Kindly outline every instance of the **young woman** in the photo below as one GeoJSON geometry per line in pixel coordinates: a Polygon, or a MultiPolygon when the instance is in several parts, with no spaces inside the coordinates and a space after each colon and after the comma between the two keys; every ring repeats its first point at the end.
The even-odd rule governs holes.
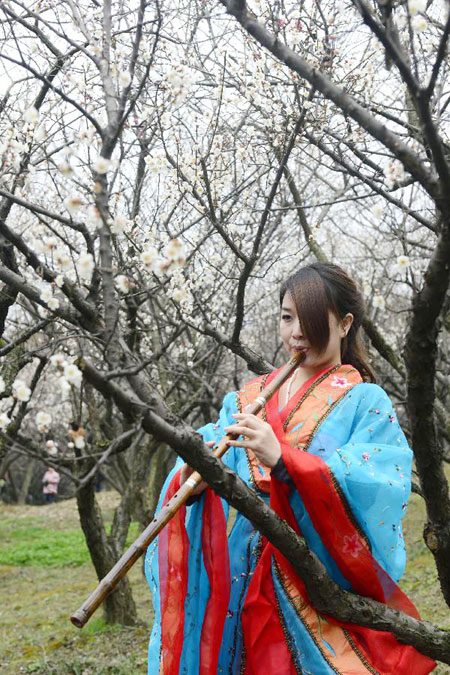
{"type": "MultiPolygon", "coordinates": [[[[416,610],[396,584],[405,569],[405,552],[401,525],[410,491],[411,452],[386,393],[376,383],[359,343],[358,333],[364,314],[363,299],[351,278],[336,265],[317,263],[304,268],[288,279],[281,289],[280,336],[289,355],[298,350],[305,351],[305,359],[257,417],[244,412],[274,374],[256,378],[237,391],[226,395],[218,421],[199,430],[210,447],[229,431],[242,433],[242,439],[232,442],[223,462],[231,468],[304,538],[341,588],[372,598],[418,617],[416,610]]],[[[155,619],[149,646],[149,673],[167,675],[228,673],[254,675],[329,674],[355,675],[365,673],[422,675],[431,671],[436,664],[409,646],[400,645],[390,633],[344,624],[318,613],[308,600],[303,583],[283,556],[256,531],[250,522],[238,513],[227,537],[228,504],[203,484],[191,506],[183,508],[147,550],[146,575],[153,595],[155,619]]],[[[161,505],[192,472],[180,460],[168,478],[161,496],[161,505]]]]}

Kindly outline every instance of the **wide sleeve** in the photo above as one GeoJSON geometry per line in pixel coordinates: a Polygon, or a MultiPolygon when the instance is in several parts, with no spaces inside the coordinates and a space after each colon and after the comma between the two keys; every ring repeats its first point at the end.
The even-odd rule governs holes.
{"type": "Polygon", "coordinates": [[[406,556],[401,523],[406,512],[411,486],[412,452],[400,427],[390,399],[382,389],[375,385],[366,385],[364,395],[358,405],[350,438],[329,457],[328,465],[339,484],[351,510],[370,542],[373,556],[396,582],[403,574],[406,562],[406,556]]]}
{"type": "MultiPolygon", "coordinates": [[[[229,560],[226,527],[229,505],[208,488],[204,491],[191,505],[182,507],[148,548],[146,558],[146,575],[152,595],[155,618],[149,645],[149,673],[160,673],[160,661],[168,672],[215,672],[230,591],[229,560]]],[[[217,422],[208,424],[198,430],[205,440],[218,442],[224,434],[224,427],[233,422],[232,414],[237,410],[235,394],[231,393],[225,397],[217,422]]],[[[179,487],[180,470],[184,460],[179,458],[164,484],[158,506],[158,512],[179,487]]],[[[231,447],[222,460],[234,470],[236,451],[231,447]]]]}
{"type": "MultiPolygon", "coordinates": [[[[376,600],[420,620],[417,610],[395,582],[403,570],[405,559],[401,522],[409,496],[412,453],[399,426],[389,398],[379,386],[363,383],[353,386],[334,406],[332,402],[317,423],[314,435],[304,452],[281,440],[283,460],[294,483],[294,489],[275,479],[270,503],[305,539],[324,564],[329,574],[346,589],[376,600]]],[[[352,624],[343,624],[327,616],[325,627],[331,631],[322,633],[319,622],[318,637],[324,646],[339,647],[340,641],[332,642],[331,624],[343,626],[345,634],[368,660],[363,663],[371,672],[390,673],[429,673],[436,664],[410,646],[400,645],[392,634],[352,624]]],[[[303,623],[308,609],[307,594],[303,581],[275,548],[272,553],[282,574],[276,571],[275,579],[279,581],[277,597],[287,616],[292,603],[304,601],[303,623]]],[[[339,672],[362,672],[362,666],[357,669],[338,668],[339,672]]],[[[310,617],[320,616],[312,610],[310,617]]],[[[293,626],[297,616],[292,613],[293,626]]]]}
{"type": "Polygon", "coordinates": [[[399,426],[389,398],[378,385],[361,384],[355,386],[320,422],[306,453],[282,443],[282,454],[286,467],[294,482],[298,499],[305,511],[311,532],[355,591],[382,601],[393,594],[395,587],[390,585],[401,576],[405,563],[405,552],[401,524],[410,491],[411,451],[399,426]]]}

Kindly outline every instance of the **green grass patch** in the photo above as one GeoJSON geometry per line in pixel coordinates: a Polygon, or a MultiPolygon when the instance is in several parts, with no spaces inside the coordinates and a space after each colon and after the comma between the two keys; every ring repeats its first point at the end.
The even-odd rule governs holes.
{"type": "Polygon", "coordinates": [[[5,537],[0,526],[0,564],[16,566],[41,566],[45,567],[64,566],[79,566],[89,562],[89,554],[85,542],[83,534],[80,530],[53,531],[46,527],[28,526],[23,522],[14,530],[9,530],[5,537]]]}
{"type": "MultiPolygon", "coordinates": [[[[39,524],[39,520],[35,518],[16,520],[7,517],[0,524],[0,565],[11,566],[72,567],[80,566],[90,562],[90,558],[83,534],[80,529],[56,529],[39,524]]],[[[138,524],[132,522],[127,541],[127,546],[137,537],[138,524]]],[[[110,524],[106,528],[110,530],[110,524]]]]}

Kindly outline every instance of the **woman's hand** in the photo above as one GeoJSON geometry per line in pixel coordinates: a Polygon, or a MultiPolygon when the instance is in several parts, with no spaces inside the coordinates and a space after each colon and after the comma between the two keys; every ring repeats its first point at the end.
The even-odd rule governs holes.
{"type": "Polygon", "coordinates": [[[262,464],[268,467],[273,467],[278,461],[281,456],[281,450],[279,442],[271,426],[256,416],[248,413],[239,413],[232,416],[237,420],[236,424],[224,428],[225,432],[244,436],[243,440],[235,440],[227,442],[230,446],[250,448],[262,464]]]}
{"type": "MultiPolygon", "coordinates": [[[[180,486],[187,480],[194,471],[194,469],[188,465],[184,464],[181,469],[180,480],[180,486]]],[[[208,486],[206,482],[202,481],[192,492],[192,496],[201,494],[208,486]]],[[[215,445],[214,441],[204,443],[210,448],[211,448],[215,445]]]]}

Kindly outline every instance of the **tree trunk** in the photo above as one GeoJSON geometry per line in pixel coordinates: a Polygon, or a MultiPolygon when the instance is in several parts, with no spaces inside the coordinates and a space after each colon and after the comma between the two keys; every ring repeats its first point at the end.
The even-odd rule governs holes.
{"type": "Polygon", "coordinates": [[[177,456],[175,452],[166,444],[153,440],[153,446],[155,449],[152,456],[146,484],[146,488],[143,505],[143,512],[146,520],[145,527],[154,516],[158,502],[159,496],[165,480],[168,474],[173,467],[177,456]]]}
{"type": "Polygon", "coordinates": [[[18,504],[24,505],[26,503],[26,499],[32,478],[34,469],[36,461],[33,457],[27,461],[27,463],[21,488],[18,497],[18,504]]]}
{"type": "MultiPolygon", "coordinates": [[[[95,497],[95,481],[91,481],[77,492],[77,502],[81,526],[83,530],[88,548],[99,580],[103,578],[117,561],[122,552],[116,544],[107,537],[100,508],[95,497]]],[[[109,595],[104,604],[106,623],[118,623],[126,625],[135,625],[137,621],[137,615],[129,580],[125,577],[118,585],[114,592],[109,595]]]]}

